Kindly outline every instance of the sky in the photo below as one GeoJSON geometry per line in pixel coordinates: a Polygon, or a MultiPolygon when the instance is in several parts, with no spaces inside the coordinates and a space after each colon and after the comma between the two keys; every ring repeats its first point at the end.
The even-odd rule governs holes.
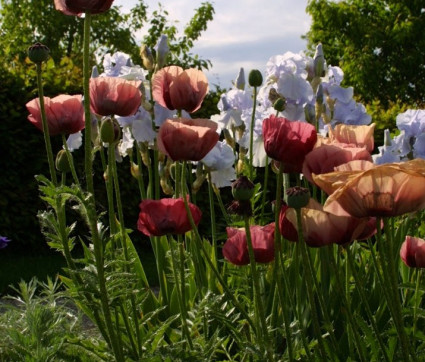
{"type": "MultiPolygon", "coordinates": [[[[230,88],[241,67],[243,66],[246,76],[251,69],[258,69],[263,72],[268,60],[271,56],[291,51],[295,53],[306,50],[306,42],[300,37],[308,31],[311,21],[310,17],[305,10],[308,0],[270,0],[266,1],[254,0],[217,0],[211,1],[215,10],[214,19],[208,23],[208,28],[195,43],[192,53],[197,54],[204,59],[209,59],[213,65],[211,69],[206,72],[210,84],[217,84],[224,88],[230,88]]],[[[194,9],[200,6],[201,1],[189,0],[161,0],[162,7],[169,12],[170,20],[177,21],[176,25],[180,30],[187,24],[194,13],[194,9]]],[[[122,11],[127,12],[135,4],[135,0],[115,0],[114,5],[122,6],[122,11]]],[[[145,0],[150,13],[158,8],[158,0],[145,0]]],[[[141,39],[144,33],[143,28],[137,36],[141,39]]]]}

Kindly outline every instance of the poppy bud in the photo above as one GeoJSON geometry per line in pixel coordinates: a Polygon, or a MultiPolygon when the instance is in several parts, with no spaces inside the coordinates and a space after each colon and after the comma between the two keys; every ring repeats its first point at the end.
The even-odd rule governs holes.
{"type": "Polygon", "coordinates": [[[57,170],[64,173],[69,172],[71,169],[67,155],[65,150],[63,149],[61,149],[58,153],[56,157],[55,164],[57,170]]]}
{"type": "Polygon", "coordinates": [[[262,75],[260,71],[256,69],[250,71],[248,78],[249,85],[252,87],[258,87],[262,85],[263,79],[262,75]]]}
{"type": "Polygon", "coordinates": [[[111,118],[108,117],[101,122],[100,129],[100,138],[102,142],[111,144],[117,142],[120,138],[120,128],[118,124],[111,118]]]}
{"type": "Polygon", "coordinates": [[[242,201],[246,201],[251,199],[254,193],[254,185],[246,176],[242,176],[232,183],[232,194],[235,200],[242,201]]]}
{"type": "Polygon", "coordinates": [[[289,188],[286,192],[285,197],[287,205],[291,208],[298,209],[305,207],[308,203],[310,199],[310,194],[308,189],[297,186],[295,187],[289,188]]]}
{"type": "Polygon", "coordinates": [[[28,52],[28,56],[31,61],[35,63],[41,63],[48,60],[49,58],[50,51],[48,47],[38,42],[29,47],[28,52]]]}
{"type": "Polygon", "coordinates": [[[281,112],[285,110],[285,100],[283,98],[279,98],[274,102],[273,107],[276,111],[281,112]]]}

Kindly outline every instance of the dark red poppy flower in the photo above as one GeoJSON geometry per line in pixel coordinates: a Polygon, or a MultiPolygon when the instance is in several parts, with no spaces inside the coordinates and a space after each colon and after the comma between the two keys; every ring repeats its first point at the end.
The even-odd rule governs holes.
{"type": "MultiPolygon", "coordinates": [[[[168,234],[183,234],[192,229],[186,209],[182,198],[174,199],[168,198],[157,200],[145,200],[140,203],[140,211],[137,226],[138,230],[148,236],[160,236],[168,234]]],[[[189,203],[191,214],[196,225],[198,225],[201,219],[202,213],[200,209],[196,205],[189,203]]]]}
{"type": "Polygon", "coordinates": [[[92,112],[102,116],[118,115],[123,117],[133,115],[136,113],[140,106],[142,101],[142,94],[139,88],[141,81],[130,81],[122,78],[112,77],[99,77],[90,79],[90,102],[92,112]]]}
{"type": "Polygon", "coordinates": [[[295,121],[290,121],[283,117],[277,117],[273,115],[263,121],[263,131],[264,147],[268,156],[277,161],[283,163],[285,172],[301,172],[305,156],[313,149],[317,139],[317,133],[315,127],[307,122],[295,121]]]}
{"type": "Polygon", "coordinates": [[[200,108],[203,100],[209,90],[207,78],[202,71],[193,68],[185,70],[177,66],[169,66],[162,69],[155,73],[153,80],[153,85],[152,90],[154,100],[162,106],[171,110],[184,110],[190,113],[194,112],[200,108]]]}
{"type": "MultiPolygon", "coordinates": [[[[274,260],[274,234],[275,224],[272,223],[264,226],[255,225],[250,227],[251,238],[253,246],[255,261],[261,263],[268,263],[274,260]]],[[[226,229],[228,237],[222,249],[223,255],[229,262],[235,265],[245,265],[249,264],[249,256],[245,229],[240,229],[228,227],[226,229]]]]}
{"type": "Polygon", "coordinates": [[[92,14],[96,14],[105,12],[110,9],[114,0],[54,0],[56,10],[60,11],[66,15],[71,15],[75,16],[87,11],[92,14]]]}
{"type": "MultiPolygon", "coordinates": [[[[85,128],[84,117],[84,109],[82,103],[82,95],[60,95],[54,98],[44,97],[45,112],[48,125],[49,133],[52,136],[62,134],[73,134],[85,128]]],[[[28,120],[43,132],[42,120],[41,116],[40,103],[38,98],[36,98],[27,103],[26,106],[29,112],[28,120]]]]}
{"type": "Polygon", "coordinates": [[[220,135],[216,132],[217,128],[217,123],[206,119],[189,119],[179,118],[177,119],[167,119],[162,125],[159,130],[157,139],[158,145],[158,149],[175,161],[199,161],[204,158],[207,154],[217,143],[220,135]]]}

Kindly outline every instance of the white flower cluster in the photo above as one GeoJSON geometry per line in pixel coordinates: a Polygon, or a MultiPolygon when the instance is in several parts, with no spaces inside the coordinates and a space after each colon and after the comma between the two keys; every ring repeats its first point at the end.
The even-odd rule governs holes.
{"type": "Polygon", "coordinates": [[[384,145],[379,147],[379,154],[373,156],[374,162],[380,164],[405,161],[410,159],[417,158],[425,159],[425,110],[416,110],[410,109],[398,115],[396,119],[396,123],[400,133],[392,138],[388,129],[384,132],[384,145]]]}

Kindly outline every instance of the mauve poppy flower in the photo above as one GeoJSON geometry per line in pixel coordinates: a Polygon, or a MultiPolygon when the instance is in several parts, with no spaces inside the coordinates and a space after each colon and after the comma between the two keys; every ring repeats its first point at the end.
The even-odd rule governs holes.
{"type": "Polygon", "coordinates": [[[333,172],[335,167],[339,166],[353,160],[361,160],[372,161],[371,155],[366,148],[352,147],[350,145],[339,143],[326,144],[322,142],[320,146],[314,148],[305,158],[302,170],[302,172],[308,181],[313,182],[312,173],[317,174],[315,175],[326,173],[333,172]]]}
{"type": "MultiPolygon", "coordinates": [[[[366,218],[360,219],[349,216],[337,216],[324,211],[322,205],[312,198],[306,207],[301,209],[303,234],[304,240],[309,247],[319,247],[335,243],[342,245],[346,244],[352,241],[367,238],[374,234],[376,227],[376,221],[366,218]]],[[[284,238],[288,240],[298,242],[297,218],[295,209],[284,206],[281,210],[279,220],[279,229],[284,238]]]]}
{"type": "Polygon", "coordinates": [[[372,162],[364,160],[354,160],[341,165],[334,168],[335,172],[326,173],[317,175],[312,173],[313,182],[326,193],[329,195],[345,184],[347,180],[351,179],[359,174],[364,171],[372,168],[376,166],[372,162]]]}
{"type": "Polygon", "coordinates": [[[326,201],[324,207],[325,211],[339,215],[350,215],[361,218],[370,216],[381,217],[399,216],[406,213],[418,211],[425,208],[425,160],[416,160],[403,163],[387,164],[377,166],[359,173],[356,170],[356,176],[350,178],[342,185],[333,192],[326,201]]]}
{"type": "Polygon", "coordinates": [[[154,74],[153,79],[152,91],[154,100],[162,106],[171,110],[184,110],[190,113],[194,112],[200,108],[203,100],[209,90],[208,81],[206,77],[202,71],[193,68],[185,70],[177,66],[168,66],[160,70],[154,74]]]}
{"type": "Polygon", "coordinates": [[[405,240],[402,245],[400,251],[400,256],[404,263],[409,267],[421,268],[425,268],[425,240],[418,238],[410,236],[406,236],[405,240]]]}
{"type": "Polygon", "coordinates": [[[179,118],[177,119],[168,119],[163,123],[158,132],[157,143],[158,141],[158,149],[175,161],[199,161],[205,157],[217,143],[220,135],[216,132],[217,128],[217,123],[206,119],[189,119],[179,118]]]}
{"type": "Polygon", "coordinates": [[[301,172],[303,163],[305,157],[313,148],[317,140],[317,133],[315,127],[307,122],[295,121],[290,121],[283,117],[277,117],[273,115],[263,121],[262,129],[263,133],[264,145],[265,150],[268,156],[277,161],[283,163],[285,172],[301,172]]]}
{"type": "MultiPolygon", "coordinates": [[[[275,224],[273,223],[263,226],[250,226],[250,232],[254,253],[255,261],[261,263],[268,263],[274,260],[274,234],[275,224]]],[[[223,247],[222,252],[224,257],[231,263],[235,265],[246,265],[250,263],[246,235],[246,231],[242,228],[239,229],[228,227],[226,229],[228,238],[223,247]]]]}
{"type": "Polygon", "coordinates": [[[110,9],[111,5],[112,7],[113,0],[54,0],[56,10],[60,11],[66,15],[80,15],[80,14],[88,11],[92,14],[102,13],[110,9]]]}
{"type": "MultiPolygon", "coordinates": [[[[168,234],[183,234],[192,229],[186,209],[182,198],[175,199],[171,198],[165,198],[158,200],[145,200],[140,203],[140,211],[137,226],[138,230],[148,236],[160,236],[168,234]]],[[[198,225],[201,219],[202,214],[200,209],[195,205],[189,202],[189,208],[195,224],[198,225]]]]}
{"type": "Polygon", "coordinates": [[[374,132],[375,124],[367,125],[353,125],[337,124],[334,129],[330,131],[330,140],[340,143],[350,144],[356,147],[364,147],[371,153],[374,148],[374,132]]]}
{"type": "Polygon", "coordinates": [[[134,115],[140,107],[142,100],[142,94],[139,88],[141,81],[131,81],[116,77],[99,77],[90,79],[90,102],[92,112],[102,116],[106,116],[115,115],[124,117],[134,115]]]}
{"type": "MultiPolygon", "coordinates": [[[[54,98],[44,97],[45,112],[48,125],[49,133],[52,136],[60,134],[73,134],[85,128],[84,117],[84,109],[82,103],[82,95],[60,95],[54,98]]],[[[37,97],[26,104],[27,109],[30,113],[28,117],[29,121],[42,131],[43,130],[40,106],[39,100],[37,97]]]]}

